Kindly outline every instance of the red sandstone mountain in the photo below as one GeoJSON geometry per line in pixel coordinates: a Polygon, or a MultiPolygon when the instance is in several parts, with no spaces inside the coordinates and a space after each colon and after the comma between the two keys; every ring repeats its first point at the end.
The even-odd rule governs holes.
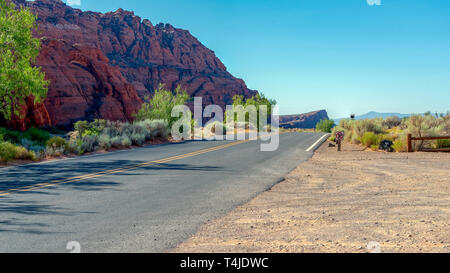
{"type": "Polygon", "coordinates": [[[37,0],[33,2],[22,0],[13,0],[18,4],[28,6],[38,17],[39,30],[36,35],[44,38],[42,48],[36,64],[46,73],[46,78],[51,81],[47,98],[43,104],[38,105],[28,104],[23,111],[26,115],[25,120],[15,120],[9,124],[23,129],[27,127],[49,125],[67,126],[76,120],[100,118],[115,120],[130,120],[135,112],[139,109],[145,96],[150,95],[160,82],[171,90],[180,84],[191,96],[202,96],[205,104],[213,103],[223,106],[232,102],[232,97],[237,94],[252,97],[257,92],[248,89],[243,80],[233,77],[213,52],[204,46],[186,30],[178,29],[168,24],[160,24],[153,26],[149,20],[142,20],[131,12],[120,9],[115,12],[106,13],[86,12],[66,6],[61,0],[37,0]]]}
{"type": "Polygon", "coordinates": [[[299,128],[304,129],[315,128],[318,122],[323,119],[329,119],[327,112],[324,110],[319,110],[321,111],[316,111],[304,114],[296,115],[290,115],[280,116],[279,119],[280,127],[288,129],[299,128]]]}

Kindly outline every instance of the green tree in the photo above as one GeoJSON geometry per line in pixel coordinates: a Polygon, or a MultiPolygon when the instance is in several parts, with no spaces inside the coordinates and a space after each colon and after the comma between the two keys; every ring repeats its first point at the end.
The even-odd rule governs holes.
{"type": "Polygon", "coordinates": [[[0,117],[10,120],[13,114],[20,117],[20,111],[25,102],[28,97],[33,97],[35,103],[41,102],[47,94],[47,90],[49,82],[44,79],[45,75],[41,71],[41,69],[32,65],[39,53],[40,45],[40,39],[32,38],[32,31],[37,29],[36,18],[27,8],[22,7],[18,8],[12,2],[5,0],[0,0],[0,117]]]}
{"type": "MultiPolygon", "coordinates": [[[[261,106],[267,106],[267,116],[270,120],[270,118],[272,114],[273,108],[277,103],[275,100],[266,98],[264,94],[258,94],[254,96],[254,97],[246,99],[241,95],[235,95],[233,98],[233,106],[243,106],[244,108],[251,105],[255,106],[257,111],[257,123],[259,124],[253,124],[258,127],[259,127],[260,121],[259,122],[259,117],[261,106]]],[[[249,114],[247,113],[245,117],[245,121],[249,123],[249,114]]],[[[235,113],[235,117],[234,118],[236,122],[237,120],[237,116],[235,113]]],[[[227,114],[225,114],[225,122],[226,120],[227,114]]],[[[257,128],[260,130],[263,128],[257,128]]]]}
{"type": "Polygon", "coordinates": [[[171,116],[172,110],[175,106],[180,105],[185,105],[189,98],[188,93],[179,86],[176,89],[174,93],[170,91],[165,88],[164,84],[160,84],[158,88],[154,92],[153,98],[145,98],[149,101],[143,104],[141,108],[136,115],[136,119],[140,121],[145,120],[164,120],[168,121],[170,128],[173,123],[180,118],[171,116]]]}
{"type": "Polygon", "coordinates": [[[332,120],[326,119],[322,119],[316,126],[316,130],[321,132],[330,133],[332,132],[332,128],[335,126],[335,122],[332,120]]]}

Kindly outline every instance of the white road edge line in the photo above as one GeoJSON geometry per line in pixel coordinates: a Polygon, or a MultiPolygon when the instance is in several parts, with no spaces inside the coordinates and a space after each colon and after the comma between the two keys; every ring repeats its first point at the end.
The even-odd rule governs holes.
{"type": "Polygon", "coordinates": [[[331,134],[326,134],[323,136],[316,142],[310,147],[305,151],[309,152],[312,151],[318,144],[322,142],[324,138],[328,138],[330,135],[331,134]]]}

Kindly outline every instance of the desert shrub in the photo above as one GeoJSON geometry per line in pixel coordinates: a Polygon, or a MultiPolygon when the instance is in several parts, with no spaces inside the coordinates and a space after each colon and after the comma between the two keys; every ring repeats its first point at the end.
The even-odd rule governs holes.
{"type": "Polygon", "coordinates": [[[154,92],[153,96],[149,101],[144,103],[141,108],[136,115],[136,119],[139,121],[146,120],[167,120],[170,128],[174,122],[179,119],[171,116],[172,110],[175,106],[181,105],[185,105],[189,98],[189,96],[186,91],[181,88],[179,85],[174,92],[167,90],[163,84],[160,84],[154,92]]]}
{"type": "Polygon", "coordinates": [[[152,134],[149,120],[144,120],[146,121],[139,121],[134,123],[134,127],[135,126],[140,129],[138,130],[134,129],[134,133],[140,133],[144,135],[146,140],[150,140],[152,138],[152,134]]]}
{"type": "Polygon", "coordinates": [[[404,138],[399,138],[394,141],[392,148],[397,152],[406,152],[407,150],[407,144],[405,138],[403,137],[404,138]]]}
{"type": "Polygon", "coordinates": [[[122,137],[118,136],[114,136],[116,137],[112,137],[111,140],[111,146],[115,148],[117,148],[121,147],[122,143],[122,137]]]}
{"type": "Polygon", "coordinates": [[[153,120],[149,121],[149,127],[153,138],[166,138],[168,137],[170,133],[170,129],[168,121],[164,120],[153,120]]]}
{"type": "Polygon", "coordinates": [[[93,152],[97,149],[99,142],[98,143],[99,137],[95,135],[87,135],[82,138],[82,150],[85,152],[93,152]]]}
{"type": "Polygon", "coordinates": [[[21,160],[36,160],[36,156],[34,152],[28,150],[23,147],[17,146],[11,143],[7,142],[0,142],[0,161],[6,163],[10,161],[18,159],[21,160]]]}
{"type": "Polygon", "coordinates": [[[99,146],[101,149],[108,150],[110,149],[112,145],[111,143],[111,139],[109,135],[107,134],[101,134],[99,137],[99,146]]]}
{"type": "MultiPolygon", "coordinates": [[[[412,134],[415,137],[422,137],[437,136],[443,133],[445,126],[440,119],[436,118],[432,115],[413,115],[404,121],[406,128],[406,133],[412,134]]],[[[430,146],[432,142],[422,141],[413,141],[413,150],[420,150],[430,146]]]]}
{"type": "Polygon", "coordinates": [[[68,144],[68,152],[74,154],[81,155],[85,153],[85,151],[83,148],[83,140],[81,139],[71,139],[68,144]]]}
{"type": "Polygon", "coordinates": [[[391,129],[395,127],[397,127],[401,125],[402,124],[402,120],[398,117],[396,116],[392,116],[394,117],[389,117],[384,120],[383,120],[382,124],[384,128],[391,129]]]}
{"type": "Polygon", "coordinates": [[[321,132],[330,133],[332,132],[332,128],[335,126],[335,122],[332,120],[326,119],[322,119],[316,126],[316,130],[321,132]]]}
{"type": "Polygon", "coordinates": [[[146,140],[146,136],[142,133],[133,133],[130,138],[133,145],[141,146],[145,144],[146,140]]]}
{"type": "Polygon", "coordinates": [[[24,147],[16,146],[16,159],[23,160],[36,160],[36,156],[33,152],[26,149],[24,147]]]}
{"type": "Polygon", "coordinates": [[[75,131],[78,132],[78,136],[81,138],[85,132],[86,130],[90,128],[89,122],[87,121],[79,121],[75,123],[74,126],[75,131]]]}
{"type": "Polygon", "coordinates": [[[90,128],[96,130],[94,131],[100,132],[104,130],[107,126],[108,125],[108,121],[107,120],[99,119],[95,119],[94,121],[89,124],[90,128]]]}
{"type": "Polygon", "coordinates": [[[354,123],[353,130],[354,134],[355,132],[356,137],[362,141],[362,137],[368,132],[373,132],[371,133],[378,134],[383,133],[383,132],[380,125],[379,126],[379,121],[367,119],[365,120],[355,121],[354,123]]]}
{"type": "Polygon", "coordinates": [[[66,153],[69,149],[69,145],[66,140],[60,137],[54,137],[47,141],[46,148],[46,154],[49,156],[60,156],[66,153]]]}
{"type": "Polygon", "coordinates": [[[132,145],[132,141],[131,141],[130,137],[126,136],[122,136],[121,141],[121,145],[124,147],[130,147],[132,145]]]}
{"type": "Polygon", "coordinates": [[[361,144],[362,144],[366,147],[370,148],[371,147],[374,145],[379,145],[381,141],[380,135],[378,135],[372,132],[366,132],[361,139],[361,144]]]}

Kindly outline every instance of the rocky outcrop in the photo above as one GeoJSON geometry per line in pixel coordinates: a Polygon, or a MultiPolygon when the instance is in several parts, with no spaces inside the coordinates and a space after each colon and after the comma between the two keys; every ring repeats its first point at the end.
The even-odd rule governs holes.
{"type": "Polygon", "coordinates": [[[288,115],[280,116],[279,118],[280,126],[281,128],[292,129],[297,128],[302,129],[306,129],[315,128],[317,124],[320,120],[327,119],[329,119],[327,112],[324,110],[319,110],[321,111],[316,111],[304,114],[296,115],[288,115]]]}
{"type": "MultiPolygon", "coordinates": [[[[131,12],[120,9],[115,12],[106,13],[86,12],[69,7],[59,0],[39,0],[33,1],[15,0],[16,3],[27,6],[38,16],[39,29],[35,35],[44,38],[40,55],[37,60],[37,65],[41,67],[50,83],[48,96],[41,108],[42,113],[48,112],[50,120],[42,119],[33,123],[40,125],[69,125],[77,120],[100,118],[115,120],[130,120],[142,103],[143,99],[151,94],[159,83],[164,83],[167,88],[174,89],[179,84],[192,96],[202,96],[205,104],[217,104],[223,106],[232,102],[232,97],[237,94],[252,97],[257,92],[248,89],[243,80],[233,77],[213,52],[204,46],[186,30],[179,29],[167,24],[159,24],[155,26],[148,20],[143,20],[131,12]]],[[[26,127],[33,122],[20,125],[26,127]]]]}

